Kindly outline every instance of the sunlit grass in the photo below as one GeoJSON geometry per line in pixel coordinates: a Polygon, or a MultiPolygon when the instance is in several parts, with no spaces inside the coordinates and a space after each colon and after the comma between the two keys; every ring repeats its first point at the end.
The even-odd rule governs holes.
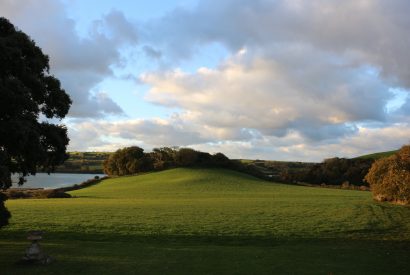
{"type": "MultiPolygon", "coordinates": [[[[180,257],[187,257],[191,254],[185,250],[195,248],[192,257],[205,257],[202,267],[218,263],[216,256],[237,251],[237,255],[226,256],[224,264],[243,265],[266,264],[259,268],[260,272],[268,272],[272,266],[267,265],[270,259],[259,260],[250,255],[269,255],[277,257],[290,270],[295,270],[283,255],[306,255],[297,249],[309,251],[319,257],[324,257],[332,248],[332,243],[336,243],[351,254],[341,262],[354,260],[354,248],[369,251],[362,256],[369,260],[382,250],[388,240],[392,248],[388,258],[406,262],[407,256],[396,251],[395,243],[401,242],[406,250],[410,241],[410,208],[372,202],[370,192],[313,188],[270,183],[228,170],[190,169],[175,169],[167,171],[138,176],[114,178],[88,188],[71,192],[73,199],[21,200],[8,200],[7,206],[13,214],[10,226],[1,231],[3,241],[21,239],[27,230],[38,229],[46,231],[46,240],[57,244],[53,249],[57,255],[71,254],[70,246],[90,245],[82,253],[90,253],[90,261],[110,261],[124,254],[130,255],[121,266],[113,265],[121,270],[144,268],[129,259],[133,257],[141,257],[139,250],[155,254],[148,266],[168,257],[168,249],[175,250],[175,262],[185,262],[185,267],[181,266],[178,273],[183,273],[193,267],[180,257]],[[110,252],[110,246],[116,248],[110,252]],[[92,252],[94,246],[97,254],[92,252]]],[[[336,269],[340,268],[336,258],[327,262],[336,269]]],[[[98,273],[98,268],[89,267],[92,273],[98,273]]],[[[71,261],[67,255],[62,259],[71,261]]],[[[326,260],[322,258],[321,263],[326,264],[326,260]]],[[[226,270],[221,266],[218,271],[226,270]]],[[[312,266],[307,261],[305,266],[312,266]]],[[[154,269],[161,274],[161,269],[154,269]]]]}
{"type": "Polygon", "coordinates": [[[360,156],[356,158],[367,159],[371,159],[376,160],[382,158],[388,157],[398,152],[398,150],[394,150],[392,151],[380,152],[366,155],[360,156]]]}

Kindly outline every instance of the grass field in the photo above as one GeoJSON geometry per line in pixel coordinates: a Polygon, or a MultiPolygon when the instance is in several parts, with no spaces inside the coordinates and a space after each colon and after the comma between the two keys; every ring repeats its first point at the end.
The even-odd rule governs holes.
{"type": "Polygon", "coordinates": [[[382,158],[388,157],[398,152],[398,150],[394,150],[392,151],[380,152],[366,155],[360,156],[355,158],[366,159],[371,159],[376,160],[382,158]]]}
{"type": "Polygon", "coordinates": [[[10,226],[0,231],[0,274],[337,274],[409,274],[410,266],[410,208],[372,202],[370,192],[313,188],[269,183],[246,175],[226,170],[192,169],[175,169],[138,176],[114,178],[88,188],[71,192],[75,199],[9,200],[6,205],[13,214],[10,226]],[[35,229],[46,230],[43,247],[57,260],[49,266],[29,267],[12,264],[19,259],[28,243],[25,239],[25,232],[35,229]]]}

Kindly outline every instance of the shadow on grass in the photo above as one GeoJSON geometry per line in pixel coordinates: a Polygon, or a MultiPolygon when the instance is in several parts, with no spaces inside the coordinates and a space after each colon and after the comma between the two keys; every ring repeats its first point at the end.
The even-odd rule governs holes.
{"type": "Polygon", "coordinates": [[[242,237],[194,236],[126,236],[85,234],[75,235],[66,232],[46,235],[42,243],[47,253],[57,260],[48,266],[19,266],[14,264],[22,255],[29,243],[17,234],[6,236],[0,235],[0,268],[2,275],[17,274],[407,274],[410,267],[410,241],[357,240],[341,239],[285,239],[242,237]]]}

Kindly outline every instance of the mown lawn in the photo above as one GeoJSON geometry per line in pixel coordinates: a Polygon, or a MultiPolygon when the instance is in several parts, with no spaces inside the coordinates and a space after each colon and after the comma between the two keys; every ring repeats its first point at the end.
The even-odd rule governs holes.
{"type": "Polygon", "coordinates": [[[130,177],[112,178],[92,187],[71,192],[75,199],[19,200],[7,200],[7,206],[13,214],[10,226],[0,231],[0,274],[66,274],[280,274],[410,274],[410,208],[373,202],[369,192],[313,188],[268,183],[233,171],[212,169],[175,169],[162,172],[130,177]],[[44,248],[57,260],[49,266],[32,268],[13,265],[18,260],[28,242],[24,240],[26,231],[34,229],[45,230],[44,248]]]}

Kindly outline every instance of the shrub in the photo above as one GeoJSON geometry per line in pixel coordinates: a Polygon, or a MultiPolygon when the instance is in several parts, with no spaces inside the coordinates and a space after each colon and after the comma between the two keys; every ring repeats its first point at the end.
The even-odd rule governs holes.
{"type": "Polygon", "coordinates": [[[48,193],[46,197],[49,198],[70,198],[73,197],[69,194],[64,192],[58,191],[53,191],[49,193],[48,193]]]}
{"type": "Polygon", "coordinates": [[[374,198],[379,201],[389,201],[402,204],[410,204],[410,145],[405,145],[397,153],[389,157],[380,159],[375,162],[374,163],[365,178],[365,179],[370,185],[374,198]]]}
{"type": "Polygon", "coordinates": [[[27,198],[31,197],[29,193],[27,192],[19,191],[15,190],[11,190],[7,192],[7,194],[8,198],[12,199],[23,198],[27,198]]]}
{"type": "Polygon", "coordinates": [[[196,164],[198,157],[198,152],[190,148],[180,148],[176,155],[176,161],[178,166],[186,167],[187,166],[191,166],[195,164],[196,164]]]}
{"type": "Polygon", "coordinates": [[[219,167],[229,167],[231,163],[230,159],[222,153],[218,152],[212,156],[212,160],[214,164],[215,165],[219,167]]]}

